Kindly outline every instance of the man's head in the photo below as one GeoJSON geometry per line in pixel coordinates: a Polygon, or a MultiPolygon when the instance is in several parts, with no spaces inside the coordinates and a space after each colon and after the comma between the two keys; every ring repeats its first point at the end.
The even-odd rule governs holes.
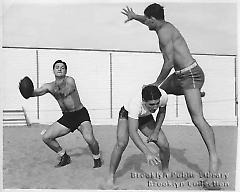
{"type": "Polygon", "coordinates": [[[57,60],[53,65],[53,71],[55,76],[58,77],[65,76],[67,72],[67,67],[66,63],[61,60],[57,60]]]}
{"type": "Polygon", "coordinates": [[[142,99],[145,104],[145,105],[150,112],[153,113],[159,108],[161,93],[157,86],[152,85],[149,85],[145,86],[142,90],[142,99]]]}
{"type": "Polygon", "coordinates": [[[160,5],[155,3],[150,5],[144,10],[144,14],[147,18],[151,19],[149,18],[153,17],[158,20],[164,20],[164,8],[160,5]]]}
{"type": "Polygon", "coordinates": [[[144,10],[144,15],[145,15],[147,19],[146,19],[145,23],[149,28],[149,30],[155,30],[157,25],[156,26],[157,22],[155,21],[164,20],[164,8],[160,5],[155,3],[150,5],[144,10]]]}

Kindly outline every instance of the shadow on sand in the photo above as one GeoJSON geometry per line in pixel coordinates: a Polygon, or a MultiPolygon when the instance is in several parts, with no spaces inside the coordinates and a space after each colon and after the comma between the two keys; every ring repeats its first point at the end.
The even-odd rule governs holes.
{"type": "MultiPolygon", "coordinates": [[[[133,170],[135,172],[142,174],[148,174],[150,173],[146,173],[142,168],[141,169],[142,163],[146,163],[146,160],[143,154],[133,154],[126,159],[121,169],[116,172],[116,177],[121,177],[126,174],[129,170],[133,170]]],[[[186,150],[187,149],[171,148],[170,149],[170,158],[174,158],[175,160],[184,166],[188,167],[191,170],[198,173],[203,173],[203,169],[202,171],[198,164],[192,162],[185,156],[186,150]]],[[[173,170],[176,171],[178,170],[173,170]]],[[[161,171],[160,169],[159,171],[161,171]]]]}

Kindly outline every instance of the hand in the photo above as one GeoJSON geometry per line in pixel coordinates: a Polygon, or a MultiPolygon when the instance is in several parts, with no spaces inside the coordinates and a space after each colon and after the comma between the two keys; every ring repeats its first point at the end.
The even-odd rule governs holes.
{"type": "Polygon", "coordinates": [[[158,134],[154,132],[147,138],[147,143],[152,142],[156,142],[158,138],[158,134]]]}
{"type": "Polygon", "coordinates": [[[147,163],[150,165],[158,165],[160,162],[161,164],[161,162],[157,155],[154,155],[153,153],[149,153],[146,155],[147,163]]]}
{"type": "Polygon", "coordinates": [[[134,19],[135,14],[136,15],[133,10],[134,9],[130,8],[128,6],[124,9],[122,9],[124,10],[120,12],[128,17],[128,18],[129,19],[125,20],[125,24],[126,23],[131,20],[134,19]]]}

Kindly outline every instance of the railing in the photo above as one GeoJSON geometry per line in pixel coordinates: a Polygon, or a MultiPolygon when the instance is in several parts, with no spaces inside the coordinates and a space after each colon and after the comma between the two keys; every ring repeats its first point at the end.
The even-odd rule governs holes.
{"type": "MultiPolygon", "coordinates": [[[[93,52],[97,53],[100,52],[105,54],[106,52],[106,57],[108,57],[108,72],[106,72],[109,77],[109,83],[108,87],[105,91],[109,91],[109,103],[107,109],[89,107],[89,110],[95,111],[98,110],[109,110],[109,116],[106,118],[116,118],[115,114],[119,107],[116,101],[119,98],[114,97],[114,92],[117,89],[116,84],[116,66],[121,66],[121,62],[117,61],[123,54],[127,54],[127,59],[131,58],[135,53],[140,55],[136,57],[149,57],[146,55],[154,56],[162,53],[159,52],[149,51],[133,51],[129,50],[95,49],[88,49],[66,48],[54,48],[46,47],[42,48],[38,47],[13,47],[3,46],[4,50],[10,49],[12,50],[16,49],[17,50],[30,50],[34,51],[35,56],[36,68],[35,66],[36,72],[36,86],[39,87],[41,83],[40,77],[42,77],[43,73],[40,73],[40,68],[42,68],[43,62],[45,66],[45,61],[40,61],[46,55],[45,52],[50,51],[54,51],[54,53],[60,53],[58,52],[63,51],[71,52],[82,52],[80,53],[87,52],[85,53],[93,52]],[[44,54],[41,53],[44,51],[44,54]]],[[[225,54],[203,53],[191,53],[195,57],[200,57],[204,56],[211,58],[233,58],[233,64],[230,65],[233,66],[234,76],[232,77],[229,76],[228,78],[233,78],[234,84],[233,86],[234,92],[230,99],[223,98],[219,101],[223,103],[226,102],[227,99],[229,103],[234,102],[234,114],[238,121],[238,80],[237,75],[238,77],[237,64],[237,55],[231,54],[225,54]]],[[[178,97],[175,97],[171,104],[175,106],[175,117],[179,116],[182,104],[184,105],[178,97]]],[[[41,109],[42,104],[40,104],[41,100],[38,96],[36,103],[37,119],[40,119],[44,109],[41,109]]],[[[213,103],[219,102],[218,98],[214,98],[216,101],[206,100],[202,101],[206,104],[210,102],[213,103]]],[[[160,70],[161,65],[156,69],[160,70]]],[[[148,75],[153,77],[155,75],[148,75]]],[[[129,63],[130,66],[133,63],[129,63]]],[[[48,109],[51,111],[53,109],[48,109]]],[[[49,55],[53,53],[51,52],[49,55]]],[[[207,81],[205,84],[209,82],[207,81]]],[[[99,79],[95,80],[98,81],[99,79]]],[[[106,63],[103,64],[106,65],[106,63]]]]}

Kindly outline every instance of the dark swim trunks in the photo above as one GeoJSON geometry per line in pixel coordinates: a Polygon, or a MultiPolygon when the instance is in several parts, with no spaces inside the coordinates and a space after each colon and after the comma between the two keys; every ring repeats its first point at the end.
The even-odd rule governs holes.
{"type": "Polygon", "coordinates": [[[179,82],[182,89],[194,89],[196,88],[201,89],[203,85],[205,79],[204,74],[204,73],[199,65],[195,61],[193,64],[188,67],[183,69],[179,71],[175,71],[176,76],[178,81],[179,82]]]}
{"type": "MultiPolygon", "coordinates": [[[[143,117],[139,117],[138,119],[139,123],[139,127],[140,127],[148,122],[153,120],[154,121],[153,115],[151,114],[143,117]]],[[[128,119],[128,111],[123,107],[122,107],[119,112],[119,119],[128,119]]]]}
{"type": "Polygon", "coordinates": [[[88,112],[86,108],[84,106],[83,108],[77,111],[71,112],[63,112],[63,116],[58,120],[57,121],[57,122],[66,127],[70,129],[71,132],[73,132],[85,121],[89,121],[90,123],[90,117],[88,112]]]}

